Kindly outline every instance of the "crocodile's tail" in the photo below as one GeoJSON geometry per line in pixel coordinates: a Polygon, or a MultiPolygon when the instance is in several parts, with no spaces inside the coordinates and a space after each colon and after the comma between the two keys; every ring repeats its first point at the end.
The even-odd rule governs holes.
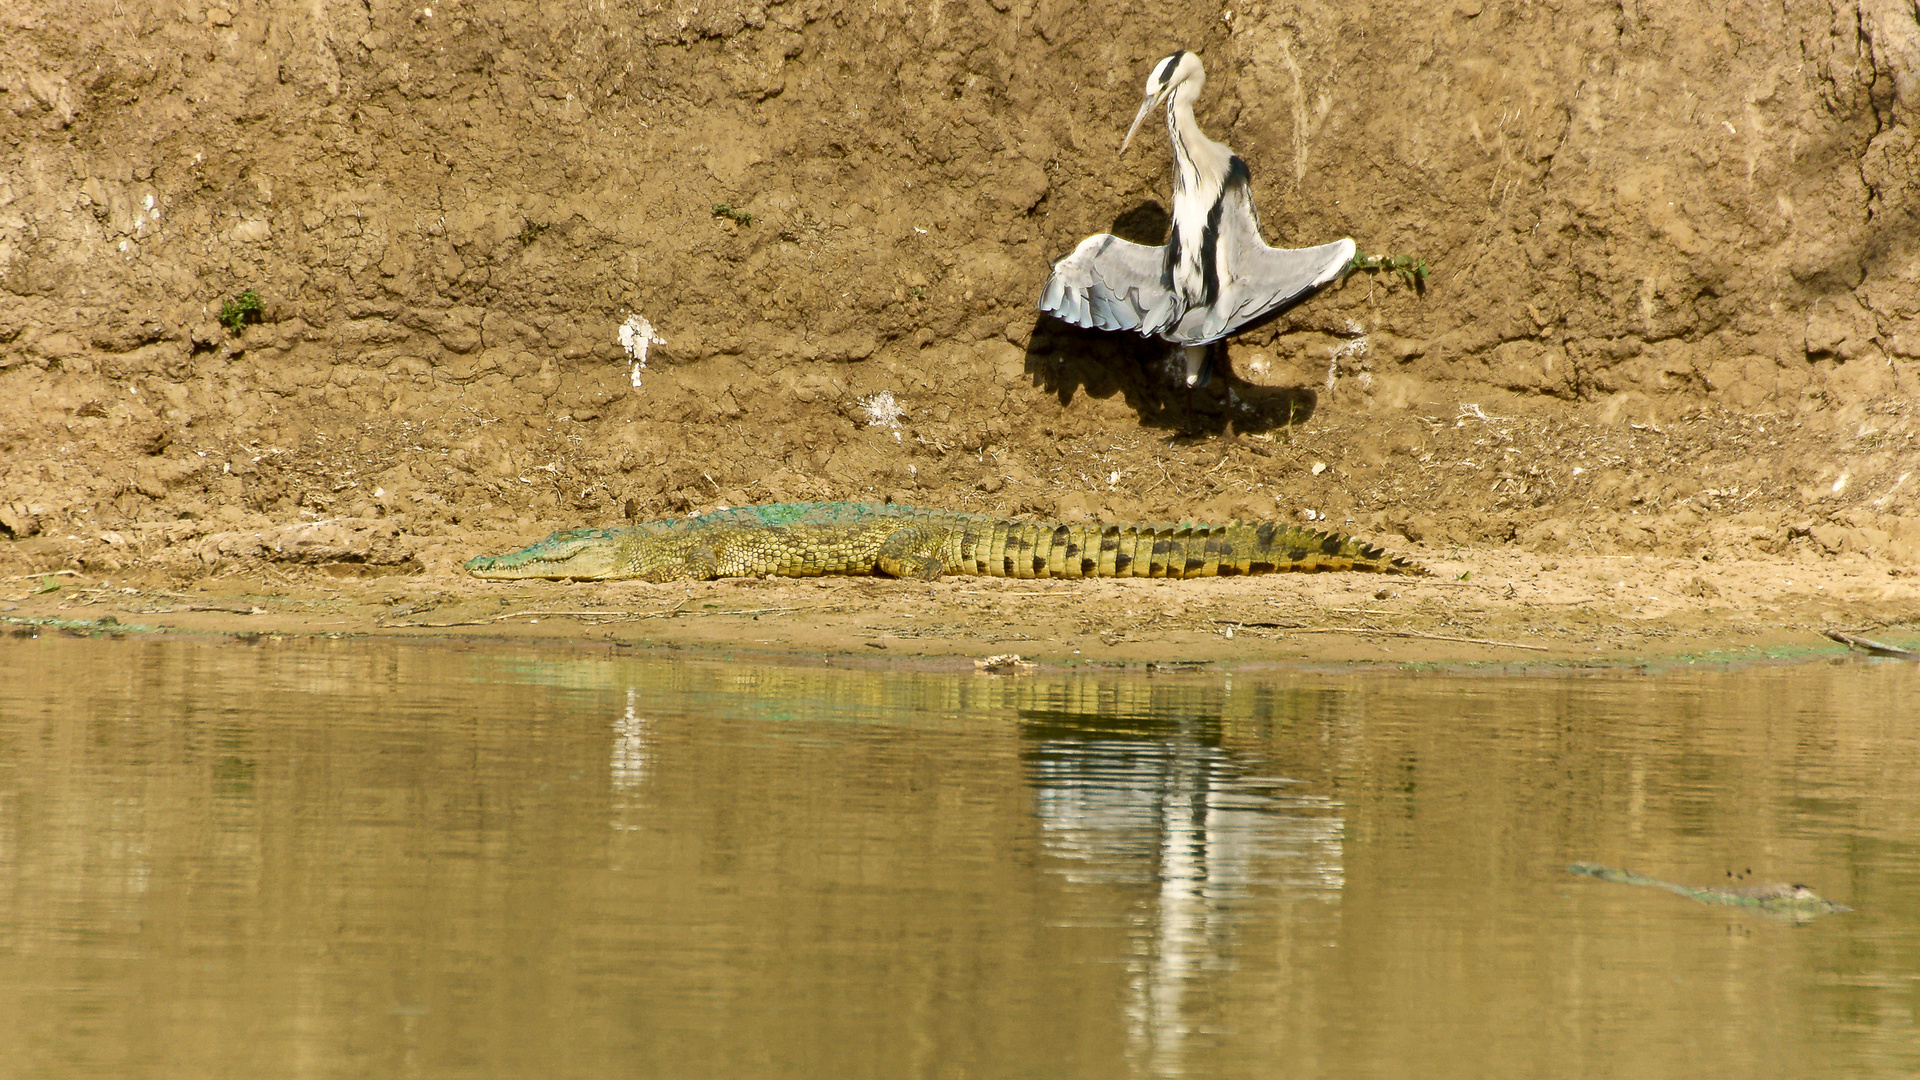
{"type": "Polygon", "coordinates": [[[1684,892],[1684,888],[1671,883],[1622,869],[1604,866],[1599,864],[1582,862],[1569,865],[1566,869],[1572,873],[1618,883],[1656,887],[1684,892]]]}
{"type": "Polygon", "coordinates": [[[1060,577],[1125,577],[1180,578],[1337,570],[1425,576],[1429,571],[1410,560],[1349,537],[1271,522],[1216,525],[1127,523],[1074,525],[983,519],[958,529],[958,550],[949,553],[948,572],[1019,578],[1060,577]]]}

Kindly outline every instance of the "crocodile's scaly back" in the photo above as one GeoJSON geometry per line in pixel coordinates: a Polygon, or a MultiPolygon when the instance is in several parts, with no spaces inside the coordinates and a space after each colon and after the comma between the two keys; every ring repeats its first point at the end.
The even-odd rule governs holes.
{"type": "Polygon", "coordinates": [[[631,526],[563,531],[517,552],[469,560],[467,571],[483,578],[634,579],[660,581],[738,576],[884,575],[928,580],[947,573],[1018,578],[1083,577],[1192,577],[1322,570],[1352,570],[1396,574],[1426,574],[1419,565],[1348,537],[1277,523],[1060,524],[883,504],[851,503],[795,503],[750,506],[631,526]]]}
{"type": "Polygon", "coordinates": [[[1575,863],[1567,867],[1569,872],[1612,882],[1660,888],[1702,903],[1755,909],[1796,916],[1802,916],[1851,911],[1847,906],[1826,900],[1805,885],[1797,884],[1774,884],[1734,887],[1693,887],[1649,877],[1626,870],[1589,863],[1575,863]]]}

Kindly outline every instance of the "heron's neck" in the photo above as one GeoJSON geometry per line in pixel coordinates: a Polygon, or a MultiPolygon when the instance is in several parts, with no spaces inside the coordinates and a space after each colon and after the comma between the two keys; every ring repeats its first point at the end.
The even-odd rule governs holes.
{"type": "Polygon", "coordinates": [[[1191,88],[1181,87],[1167,107],[1167,123],[1175,158],[1174,187],[1166,271],[1171,288],[1190,306],[1211,305],[1217,293],[1219,269],[1215,261],[1217,248],[1210,226],[1217,218],[1229,174],[1232,156],[1228,148],[1204,136],[1193,116],[1191,88]]]}
{"type": "Polygon", "coordinates": [[[1175,149],[1175,187],[1196,194],[1203,192],[1209,203],[1226,178],[1231,151],[1224,145],[1210,140],[1199,127],[1193,113],[1193,99],[1197,92],[1190,85],[1178,88],[1168,104],[1166,115],[1169,137],[1175,149]]]}

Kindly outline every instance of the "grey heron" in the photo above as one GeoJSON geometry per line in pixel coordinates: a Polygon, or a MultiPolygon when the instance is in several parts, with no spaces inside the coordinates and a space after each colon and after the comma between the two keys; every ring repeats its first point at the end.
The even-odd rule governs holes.
{"type": "Polygon", "coordinates": [[[1089,236],[1054,266],[1041,294],[1040,309],[1076,326],[1131,331],[1171,342],[1182,350],[1188,387],[1204,383],[1211,344],[1274,315],[1339,276],[1355,256],[1351,238],[1303,249],[1276,249],[1265,244],[1251,194],[1251,171],[1230,148],[1207,137],[1196,123],[1192,107],[1206,81],[1202,64],[1196,55],[1180,50],[1156,63],[1146,83],[1146,97],[1120,149],[1123,154],[1146,117],[1163,101],[1174,161],[1171,225],[1166,243],[1157,247],[1134,243],[1109,234],[1089,236]]]}

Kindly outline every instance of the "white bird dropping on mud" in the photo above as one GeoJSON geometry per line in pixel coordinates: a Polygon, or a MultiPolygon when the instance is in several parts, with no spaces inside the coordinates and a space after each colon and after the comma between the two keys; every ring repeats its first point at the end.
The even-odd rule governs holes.
{"type": "Polygon", "coordinates": [[[1193,105],[1205,82],[1204,70],[1196,55],[1181,50],[1156,63],[1146,84],[1146,97],[1121,147],[1122,154],[1146,117],[1164,100],[1175,168],[1170,231],[1166,243],[1157,247],[1133,243],[1107,233],[1090,236],[1053,266],[1038,308],[1074,325],[1107,330],[1129,330],[1171,342],[1183,352],[1186,386],[1203,385],[1210,377],[1211,344],[1265,322],[1337,277],[1352,263],[1356,248],[1351,238],[1304,249],[1276,249],[1265,244],[1251,194],[1251,171],[1229,148],[1206,137],[1193,117],[1193,105]]]}
{"type": "Polygon", "coordinates": [[[906,416],[905,410],[898,404],[891,391],[884,391],[859,400],[859,404],[867,411],[869,426],[881,427],[891,431],[896,441],[901,441],[899,426],[906,416]]]}
{"type": "Polygon", "coordinates": [[[650,346],[654,344],[666,344],[665,339],[659,337],[649,321],[640,315],[635,314],[629,316],[619,329],[617,335],[618,342],[631,359],[631,384],[636,389],[642,386],[641,372],[645,367],[650,346]]]}

